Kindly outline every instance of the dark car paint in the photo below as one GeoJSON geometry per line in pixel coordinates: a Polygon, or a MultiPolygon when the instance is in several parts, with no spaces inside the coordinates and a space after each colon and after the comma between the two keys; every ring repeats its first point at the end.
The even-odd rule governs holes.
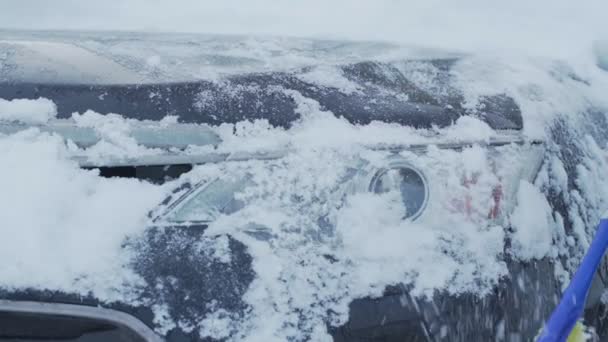
{"type": "Polygon", "coordinates": [[[75,112],[95,111],[103,114],[118,113],[127,117],[143,120],[159,120],[168,115],[178,115],[180,122],[218,125],[224,123],[234,123],[246,120],[266,119],[272,126],[289,127],[300,118],[295,100],[285,90],[295,90],[306,98],[318,101],[322,108],[346,119],[352,123],[363,125],[375,121],[401,124],[418,128],[443,127],[450,125],[461,116],[469,114],[477,115],[495,129],[521,129],[523,124],[521,113],[514,100],[504,95],[488,96],[481,99],[478,111],[473,113],[463,107],[464,97],[449,83],[451,60],[429,61],[441,71],[438,77],[444,79],[446,89],[440,94],[430,93],[419,88],[389,63],[363,62],[341,67],[344,76],[357,84],[361,91],[346,93],[337,89],[304,82],[298,76],[303,70],[295,72],[276,72],[230,76],[220,81],[202,81],[183,83],[157,84],[111,85],[0,83],[0,97],[5,99],[26,98],[33,99],[41,97],[53,100],[58,108],[58,118],[69,118],[75,112]]]}

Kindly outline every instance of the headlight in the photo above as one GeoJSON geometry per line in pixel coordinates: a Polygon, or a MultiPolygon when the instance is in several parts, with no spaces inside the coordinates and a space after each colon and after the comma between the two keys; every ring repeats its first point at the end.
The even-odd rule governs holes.
{"type": "Polygon", "coordinates": [[[417,170],[405,162],[398,161],[392,163],[386,168],[381,169],[373,176],[369,186],[369,191],[379,194],[386,193],[392,191],[399,191],[405,210],[404,219],[416,219],[424,210],[428,201],[429,192],[427,182],[422,173],[417,170]]]}
{"type": "Polygon", "coordinates": [[[533,181],[542,161],[544,147],[540,142],[527,143],[514,141],[506,144],[443,146],[427,146],[423,148],[395,150],[378,167],[361,171],[363,175],[362,184],[357,190],[362,191],[367,190],[376,194],[387,194],[392,191],[398,192],[405,211],[403,218],[411,221],[416,220],[429,226],[434,226],[443,218],[454,222],[467,221],[482,226],[497,224],[506,224],[507,215],[512,210],[520,180],[533,181]]]}
{"type": "MultiPolygon", "coordinates": [[[[235,198],[234,194],[252,183],[248,174],[240,176],[217,178],[208,182],[201,182],[193,186],[188,185],[188,189],[181,190],[182,194],[172,201],[170,199],[166,208],[155,220],[156,222],[161,217],[166,221],[177,224],[184,223],[207,223],[213,221],[219,214],[231,214],[241,209],[242,203],[235,198]]],[[[158,213],[152,215],[158,215],[158,213]]]]}

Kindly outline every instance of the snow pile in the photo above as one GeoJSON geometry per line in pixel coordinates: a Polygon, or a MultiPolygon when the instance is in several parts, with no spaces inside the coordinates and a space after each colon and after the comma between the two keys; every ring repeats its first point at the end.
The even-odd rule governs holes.
{"type": "Polygon", "coordinates": [[[326,87],[337,89],[343,93],[349,95],[355,93],[361,92],[359,86],[345,77],[339,68],[328,66],[323,66],[319,67],[314,67],[312,70],[297,76],[302,80],[309,83],[326,87]]]}
{"type": "Polygon", "coordinates": [[[489,142],[491,138],[496,137],[496,132],[488,126],[488,124],[472,116],[464,116],[456,120],[455,124],[446,129],[443,137],[448,141],[464,141],[485,142],[489,142]]]}
{"type": "Polygon", "coordinates": [[[295,149],[332,146],[346,149],[360,145],[372,147],[387,146],[405,146],[417,144],[455,143],[470,142],[484,143],[500,135],[478,118],[466,116],[460,118],[451,126],[445,129],[416,129],[398,124],[375,121],[363,126],[351,124],[345,119],[322,110],[318,102],[307,98],[294,91],[288,90],[288,94],[297,102],[297,111],[305,118],[289,130],[272,127],[266,120],[257,120],[253,122],[245,121],[234,124],[224,124],[214,129],[223,141],[218,147],[219,152],[295,149]]]}
{"type": "Polygon", "coordinates": [[[525,260],[540,259],[546,256],[554,257],[557,255],[552,253],[553,242],[556,231],[552,222],[551,209],[544,195],[535,187],[531,184],[525,181],[520,181],[517,199],[517,206],[511,216],[511,221],[512,227],[515,231],[512,236],[514,255],[525,260]]]}
{"type": "Polygon", "coordinates": [[[8,101],[0,98],[0,121],[17,121],[32,124],[42,124],[55,117],[57,113],[57,106],[51,101],[44,98],[40,98],[36,100],[18,99],[8,101]]]}
{"type": "Polygon", "coordinates": [[[121,250],[126,235],[137,233],[144,228],[147,212],[163,198],[165,192],[163,188],[133,180],[99,178],[96,171],[86,171],[79,168],[77,164],[69,159],[69,152],[61,138],[30,129],[11,136],[0,137],[0,165],[3,165],[0,181],[1,194],[0,199],[0,235],[0,257],[8,261],[0,269],[1,287],[51,289],[85,294],[90,291],[103,300],[113,300],[129,298],[134,285],[140,281],[127,266],[130,257],[121,250]]]}
{"type": "MultiPolygon", "coordinates": [[[[136,120],[128,120],[117,114],[109,114],[103,115],[92,111],[88,111],[82,114],[76,113],[72,113],[72,118],[75,122],[77,127],[82,127],[93,128],[96,133],[100,137],[100,141],[94,145],[83,150],[79,149],[75,146],[70,146],[73,154],[77,154],[82,156],[86,156],[89,161],[98,163],[103,166],[104,161],[110,160],[134,158],[156,154],[160,154],[160,150],[147,148],[138,144],[134,137],[129,135],[131,128],[131,124],[136,120]]],[[[169,118],[160,124],[170,123],[174,119],[169,118]]]]}

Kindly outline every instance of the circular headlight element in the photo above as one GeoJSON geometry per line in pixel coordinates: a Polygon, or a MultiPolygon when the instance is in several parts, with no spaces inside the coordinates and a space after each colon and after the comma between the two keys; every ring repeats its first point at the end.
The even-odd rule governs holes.
{"type": "Polygon", "coordinates": [[[395,165],[391,167],[382,169],[377,172],[372,179],[370,185],[369,190],[377,194],[381,194],[397,190],[400,192],[402,201],[406,212],[404,219],[415,219],[421,215],[425,208],[428,200],[428,188],[426,180],[421,172],[408,165],[395,165]]]}

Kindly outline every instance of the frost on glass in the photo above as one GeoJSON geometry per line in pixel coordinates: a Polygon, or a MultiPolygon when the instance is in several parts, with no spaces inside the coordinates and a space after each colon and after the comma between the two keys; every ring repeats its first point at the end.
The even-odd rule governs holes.
{"type": "Polygon", "coordinates": [[[243,204],[235,198],[235,193],[247,186],[250,182],[250,178],[247,176],[232,178],[218,178],[208,183],[199,185],[199,189],[185,199],[171,212],[167,215],[166,220],[174,222],[209,222],[221,214],[230,214],[238,210],[243,204]]]}

